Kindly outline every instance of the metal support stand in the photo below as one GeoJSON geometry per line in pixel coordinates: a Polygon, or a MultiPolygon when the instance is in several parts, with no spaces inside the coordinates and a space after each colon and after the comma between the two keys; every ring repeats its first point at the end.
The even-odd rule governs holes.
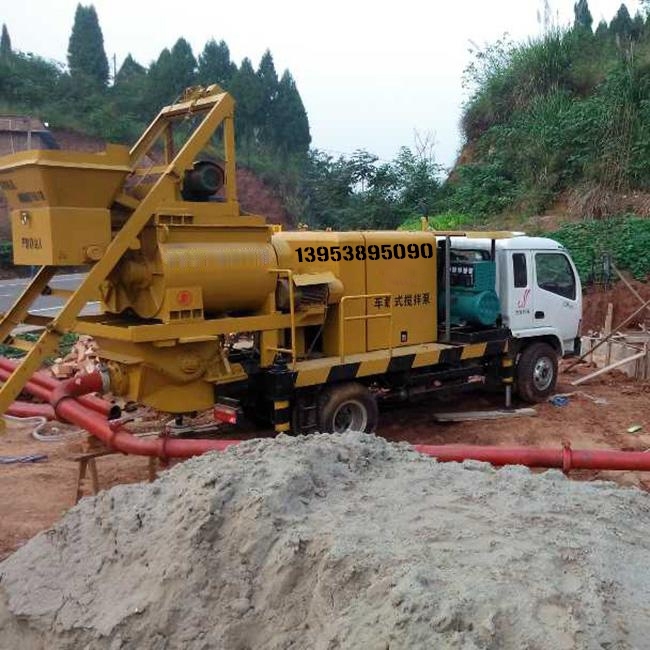
{"type": "Polygon", "coordinates": [[[510,384],[506,384],[505,389],[505,408],[507,409],[511,409],[512,407],[512,385],[510,384]]]}

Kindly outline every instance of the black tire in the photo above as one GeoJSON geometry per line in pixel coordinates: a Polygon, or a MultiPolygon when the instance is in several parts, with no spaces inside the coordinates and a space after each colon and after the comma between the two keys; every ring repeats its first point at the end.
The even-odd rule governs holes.
{"type": "Polygon", "coordinates": [[[516,368],[516,385],[518,395],[525,401],[531,403],[543,402],[555,391],[558,375],[558,355],[555,349],[547,343],[539,342],[526,347],[520,354],[516,368]]]}
{"type": "Polygon", "coordinates": [[[325,389],[319,400],[318,419],[319,431],[325,433],[343,433],[349,431],[358,431],[370,433],[375,430],[378,420],[378,406],[375,398],[366,387],[359,383],[349,382],[351,383],[338,384],[325,389]]]}

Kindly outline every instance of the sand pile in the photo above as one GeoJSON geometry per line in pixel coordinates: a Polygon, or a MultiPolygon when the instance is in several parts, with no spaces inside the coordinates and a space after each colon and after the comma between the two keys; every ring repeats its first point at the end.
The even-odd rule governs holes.
{"type": "Polygon", "coordinates": [[[496,471],[481,463],[441,464],[369,435],[323,436],[248,442],[221,455],[212,454],[180,464],[152,485],[121,486],[79,503],[51,530],[39,535],[0,565],[0,648],[133,649],[386,648],[646,648],[650,631],[650,500],[647,494],[606,483],[571,483],[555,470],[538,476],[520,467],[496,471]]]}

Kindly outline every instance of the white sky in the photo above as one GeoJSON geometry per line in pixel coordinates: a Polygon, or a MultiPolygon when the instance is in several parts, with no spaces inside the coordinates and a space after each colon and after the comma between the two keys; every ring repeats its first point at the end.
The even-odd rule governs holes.
{"type": "MultiPolygon", "coordinates": [[[[280,0],[219,2],[155,0],[94,0],[109,59],[115,53],[118,66],[129,51],[142,65],[148,65],[164,47],[171,47],[180,35],[188,39],[197,57],[209,37],[226,40],[235,63],[248,55],[256,67],[265,49],[270,48],[279,74],[288,67],[295,78],[309,116],[314,146],[336,155],[363,148],[391,160],[402,145],[413,146],[415,132],[434,135],[436,159],[450,167],[460,147],[458,124],[464,95],[461,86],[462,71],[469,62],[470,40],[480,45],[494,41],[506,31],[515,41],[540,34],[541,28],[536,19],[544,0],[390,0],[330,0],[323,2],[280,0]]],[[[0,20],[6,22],[14,48],[64,62],[77,0],[30,0],[3,4],[0,20]]],[[[610,22],[621,0],[588,0],[595,24],[602,18],[610,22]]],[[[548,0],[561,25],[573,20],[573,0],[548,0]]],[[[638,9],[638,0],[626,2],[631,15],[638,9]]]]}

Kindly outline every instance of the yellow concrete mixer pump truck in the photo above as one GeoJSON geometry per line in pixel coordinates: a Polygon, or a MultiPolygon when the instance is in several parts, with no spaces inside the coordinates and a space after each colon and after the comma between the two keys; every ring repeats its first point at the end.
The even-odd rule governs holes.
{"type": "Polygon", "coordinates": [[[180,101],[163,109],[132,148],[110,145],[98,154],[53,150],[19,152],[0,159],[0,184],[10,208],[15,264],[40,267],[33,280],[0,322],[0,337],[6,344],[21,345],[12,334],[20,323],[44,328],[0,390],[0,414],[4,412],[67,331],[96,338],[107,392],[177,415],[213,408],[219,418],[231,420],[241,413],[273,423],[277,432],[373,430],[378,420],[378,404],[387,400],[408,400],[420,395],[447,396],[479,384],[502,387],[509,402],[512,385],[528,402],[544,399],[554,390],[559,356],[573,351],[580,318],[580,284],[572,260],[560,245],[547,239],[515,236],[511,233],[283,231],[240,209],[236,190],[233,98],[216,86],[188,89],[180,101]],[[81,266],[88,270],[76,290],[64,292],[49,286],[58,270],[81,266]],[[29,310],[41,294],[61,295],[65,303],[52,319],[29,310]],[[81,315],[86,304],[99,299],[100,315],[81,315]]]}

